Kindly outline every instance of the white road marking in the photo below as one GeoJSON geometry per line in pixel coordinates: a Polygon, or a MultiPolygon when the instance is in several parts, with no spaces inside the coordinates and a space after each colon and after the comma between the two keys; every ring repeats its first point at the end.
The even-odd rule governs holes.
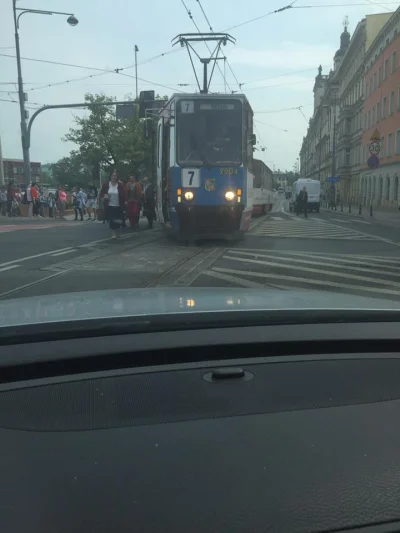
{"type": "MultiPolygon", "coordinates": [[[[111,236],[110,237],[94,241],[81,245],[78,246],[78,248],[84,248],[91,247],[99,243],[101,243],[113,240],[111,236]]],[[[135,234],[122,235],[119,240],[133,237],[137,237],[138,235],[137,233],[135,234]]]]}
{"type": "MultiPolygon", "coordinates": [[[[323,274],[332,277],[337,277],[361,281],[367,283],[378,283],[392,287],[399,288],[400,290],[400,283],[392,281],[380,279],[376,277],[362,276],[346,273],[345,276],[341,273],[335,272],[326,269],[326,264],[324,269],[320,269],[298,265],[293,266],[291,265],[286,265],[279,262],[268,261],[264,261],[253,259],[230,256],[226,255],[223,259],[228,259],[240,262],[276,267],[283,269],[288,269],[316,274],[323,274]]],[[[346,268],[336,264],[335,269],[346,268]]]]}
{"type": "Polygon", "coordinates": [[[67,250],[50,255],[53,257],[56,257],[70,253],[77,251],[76,249],[69,249],[71,250],[67,250]]]}
{"type": "MultiPolygon", "coordinates": [[[[363,292],[370,292],[380,294],[388,294],[394,296],[400,296],[400,291],[397,291],[392,288],[388,289],[380,287],[371,287],[367,285],[356,285],[325,280],[319,280],[286,275],[262,273],[263,272],[254,272],[243,270],[239,270],[215,267],[211,269],[216,272],[253,277],[264,279],[278,279],[286,281],[291,281],[297,283],[303,283],[307,285],[313,285],[326,290],[329,287],[333,287],[345,289],[350,292],[355,290],[363,292]]],[[[326,271],[321,271],[322,273],[326,271]]]]}
{"type": "Polygon", "coordinates": [[[17,268],[20,266],[18,265],[11,265],[9,266],[5,266],[7,267],[0,268],[0,272],[6,271],[17,268]]]}
{"type": "MultiPolygon", "coordinates": [[[[321,266],[326,268],[327,263],[326,258],[315,256],[312,259],[308,258],[308,254],[303,254],[304,259],[298,258],[291,256],[283,256],[278,252],[258,253],[241,251],[233,249],[228,252],[231,254],[239,255],[247,257],[251,257],[255,259],[262,258],[273,260],[290,262],[291,264],[296,263],[321,266]]],[[[353,270],[355,271],[368,273],[370,274],[376,272],[372,269],[377,265],[372,265],[368,267],[368,265],[360,266],[360,259],[354,259],[330,258],[330,265],[337,269],[353,270]],[[333,262],[334,262],[343,264],[333,264],[333,262]]],[[[400,279],[400,266],[389,265],[385,264],[385,265],[380,264],[379,267],[385,269],[384,274],[395,276],[400,279]]],[[[330,271],[324,270],[324,272],[330,275],[330,271]]],[[[287,268],[285,264],[282,268],[287,268]]]]}
{"type": "Polygon", "coordinates": [[[275,220],[269,219],[250,232],[250,235],[265,237],[295,238],[335,240],[358,240],[362,241],[369,240],[376,240],[376,237],[370,235],[359,231],[328,222],[325,222],[320,219],[296,219],[298,220],[289,219],[275,220]]]}
{"type": "Polygon", "coordinates": [[[65,248],[57,250],[53,250],[51,251],[38,254],[21,258],[11,261],[3,263],[0,264],[0,268],[4,266],[6,266],[26,261],[37,258],[46,256],[51,255],[57,252],[61,252],[62,251],[71,249],[73,247],[67,247],[69,248],[65,248]]]}
{"type": "Polygon", "coordinates": [[[204,271],[202,274],[221,280],[227,281],[231,283],[234,283],[240,286],[250,288],[264,288],[264,284],[258,283],[231,275],[225,274],[212,270],[210,271],[204,271]]]}

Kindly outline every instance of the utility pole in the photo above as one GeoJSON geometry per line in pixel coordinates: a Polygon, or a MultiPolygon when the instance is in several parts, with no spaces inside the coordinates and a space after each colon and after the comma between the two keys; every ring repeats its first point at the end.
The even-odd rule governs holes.
{"type": "Polygon", "coordinates": [[[137,54],[139,50],[138,46],[136,44],[134,48],[135,54],[135,70],[136,88],[136,100],[138,100],[138,80],[137,63],[137,54]]]}
{"type": "Polygon", "coordinates": [[[13,10],[15,33],[16,57],[17,61],[18,83],[18,91],[20,111],[20,117],[21,121],[20,125],[21,129],[21,138],[23,155],[24,169],[24,183],[27,188],[31,180],[29,146],[27,142],[28,136],[26,118],[27,120],[27,114],[25,108],[25,97],[23,88],[22,73],[20,53],[20,49],[16,8],[16,0],[13,0],[13,10]]]}

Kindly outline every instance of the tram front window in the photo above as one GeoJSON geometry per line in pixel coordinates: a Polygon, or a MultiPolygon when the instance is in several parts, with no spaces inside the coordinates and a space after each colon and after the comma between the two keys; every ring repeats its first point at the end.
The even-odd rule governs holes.
{"type": "Polygon", "coordinates": [[[242,110],[240,101],[221,102],[220,100],[195,100],[190,102],[182,101],[178,103],[177,131],[178,163],[182,166],[240,165],[242,158],[242,110]]]}

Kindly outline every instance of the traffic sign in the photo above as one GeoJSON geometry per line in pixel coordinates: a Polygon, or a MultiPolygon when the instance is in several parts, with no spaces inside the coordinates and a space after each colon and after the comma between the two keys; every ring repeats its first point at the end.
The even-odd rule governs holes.
{"type": "Polygon", "coordinates": [[[376,155],[372,155],[368,158],[367,163],[369,167],[369,168],[374,169],[378,167],[379,165],[379,159],[376,155]]]}
{"type": "Polygon", "coordinates": [[[369,151],[371,155],[373,155],[377,156],[380,152],[381,147],[380,142],[374,141],[369,144],[369,151]]]}
{"type": "Polygon", "coordinates": [[[340,177],[328,177],[327,179],[326,177],[326,182],[331,183],[338,183],[340,181],[340,177]]]}
{"type": "Polygon", "coordinates": [[[375,130],[370,139],[371,141],[375,141],[380,142],[380,134],[378,129],[375,129],[375,130]]]}

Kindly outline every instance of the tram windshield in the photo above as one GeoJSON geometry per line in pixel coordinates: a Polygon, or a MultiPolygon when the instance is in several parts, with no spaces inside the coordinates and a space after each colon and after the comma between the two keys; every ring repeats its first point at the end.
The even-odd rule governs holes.
{"type": "Polygon", "coordinates": [[[240,165],[242,160],[242,105],[240,100],[231,100],[227,101],[207,99],[179,100],[177,107],[177,159],[180,166],[206,165],[240,165]]]}

